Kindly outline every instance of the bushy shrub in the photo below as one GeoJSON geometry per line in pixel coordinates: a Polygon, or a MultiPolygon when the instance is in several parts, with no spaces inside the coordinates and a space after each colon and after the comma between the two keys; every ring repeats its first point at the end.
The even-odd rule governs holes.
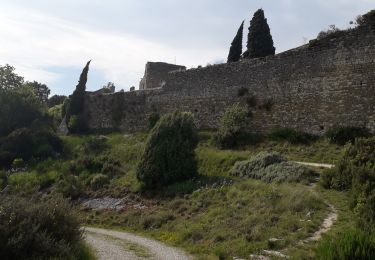
{"type": "Polygon", "coordinates": [[[356,230],[351,230],[340,235],[336,237],[326,238],[321,241],[318,246],[316,250],[316,258],[322,260],[350,259],[356,259],[367,260],[375,259],[375,242],[374,237],[366,233],[356,230]]]}
{"type": "Polygon", "coordinates": [[[97,174],[93,176],[90,182],[90,185],[93,190],[97,190],[101,188],[105,185],[109,183],[109,179],[108,176],[101,174],[97,174]]]}
{"type": "Polygon", "coordinates": [[[146,188],[157,188],[178,181],[192,178],[197,172],[197,164],[194,151],[197,145],[198,139],[194,123],[192,114],[175,112],[176,113],[164,115],[151,131],[142,157],[137,169],[137,178],[144,184],[146,188]]]}
{"type": "Polygon", "coordinates": [[[268,183],[273,182],[312,182],[318,175],[313,171],[304,166],[296,164],[297,163],[288,162],[284,157],[277,153],[260,153],[249,160],[245,161],[236,162],[234,166],[231,171],[231,175],[235,176],[244,177],[255,179],[259,179],[268,183]]]}
{"type": "Polygon", "coordinates": [[[317,138],[317,137],[313,135],[306,133],[297,131],[293,129],[285,128],[281,128],[283,129],[277,129],[271,132],[268,136],[271,140],[278,141],[286,141],[292,144],[308,144],[318,139],[317,138]]]}
{"type": "Polygon", "coordinates": [[[354,144],[355,139],[358,138],[365,137],[369,137],[370,135],[367,129],[366,128],[354,127],[336,127],[332,129],[328,131],[327,131],[326,135],[330,142],[336,144],[340,145],[344,145],[349,142],[354,144]]]}
{"type": "Polygon", "coordinates": [[[0,149],[11,154],[13,158],[20,158],[26,161],[32,158],[46,158],[54,156],[56,153],[60,153],[62,150],[62,142],[56,134],[51,131],[28,129],[30,128],[21,128],[14,131],[9,135],[5,139],[0,149]]]}
{"type": "Polygon", "coordinates": [[[62,259],[74,259],[79,250],[78,248],[82,238],[82,234],[80,230],[80,223],[71,206],[64,200],[60,198],[37,199],[35,198],[21,198],[8,195],[4,196],[0,196],[0,259],[53,259],[57,258],[62,259]]]}
{"type": "Polygon", "coordinates": [[[235,104],[226,111],[220,122],[219,128],[214,136],[214,141],[220,148],[224,149],[236,147],[239,143],[239,141],[244,134],[244,129],[246,125],[246,119],[247,111],[238,104],[235,104]]]}
{"type": "Polygon", "coordinates": [[[80,197],[82,195],[83,191],[83,186],[77,176],[67,174],[60,179],[57,185],[57,192],[62,194],[63,196],[67,198],[76,199],[80,197]]]}
{"type": "Polygon", "coordinates": [[[375,137],[365,139],[357,139],[353,145],[350,145],[336,167],[331,170],[325,172],[322,177],[322,183],[324,187],[340,190],[350,190],[352,197],[352,207],[358,218],[360,226],[371,226],[375,224],[375,137]]]}

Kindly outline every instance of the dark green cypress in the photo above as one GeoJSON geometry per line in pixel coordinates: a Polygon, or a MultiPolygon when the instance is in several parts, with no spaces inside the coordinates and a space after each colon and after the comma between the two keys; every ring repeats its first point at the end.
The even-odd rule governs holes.
{"type": "Polygon", "coordinates": [[[82,72],[80,76],[79,82],[70,98],[70,102],[68,114],[69,117],[73,115],[79,115],[82,113],[84,104],[84,99],[86,88],[87,79],[89,68],[90,62],[92,61],[88,61],[82,72]]]}
{"type": "Polygon", "coordinates": [[[242,52],[242,48],[243,34],[244,21],[243,21],[238,30],[236,35],[231,44],[231,45],[227,61],[228,63],[231,62],[236,62],[240,60],[242,52]]]}
{"type": "Polygon", "coordinates": [[[255,12],[254,16],[250,23],[248,38],[247,47],[247,51],[243,55],[244,58],[255,58],[264,57],[275,54],[275,49],[269,26],[266,19],[264,15],[264,10],[260,9],[255,12]]]}

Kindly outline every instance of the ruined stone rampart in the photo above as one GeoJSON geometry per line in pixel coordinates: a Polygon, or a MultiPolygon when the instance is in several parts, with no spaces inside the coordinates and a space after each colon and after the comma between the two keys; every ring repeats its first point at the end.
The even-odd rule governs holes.
{"type": "MultiPolygon", "coordinates": [[[[203,68],[168,73],[165,79],[165,85],[161,88],[128,92],[124,93],[124,110],[120,128],[127,131],[147,130],[149,113],[156,112],[162,114],[177,110],[193,112],[198,126],[202,129],[216,128],[219,120],[227,108],[236,102],[242,102],[250,111],[247,125],[251,131],[266,132],[276,128],[288,127],[315,134],[320,134],[335,126],[363,126],[375,133],[375,30],[369,27],[363,26],[356,29],[335,33],[319,41],[315,40],[308,45],[273,56],[227,64],[216,65],[203,68]]],[[[107,95],[87,96],[85,105],[89,126],[93,129],[114,127],[111,121],[111,108],[114,94],[107,95]]]]}

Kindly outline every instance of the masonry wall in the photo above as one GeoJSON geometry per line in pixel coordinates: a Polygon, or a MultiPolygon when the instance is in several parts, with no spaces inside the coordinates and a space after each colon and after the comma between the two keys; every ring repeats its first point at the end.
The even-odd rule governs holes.
{"type": "MultiPolygon", "coordinates": [[[[266,132],[276,128],[288,127],[315,134],[321,134],[334,126],[363,126],[375,133],[375,30],[364,26],[353,30],[337,33],[319,41],[312,41],[310,44],[275,56],[176,72],[167,73],[164,87],[152,90],[143,90],[125,93],[124,102],[126,106],[120,128],[127,131],[147,130],[148,116],[152,111],[162,114],[178,110],[193,112],[198,126],[202,129],[216,128],[219,120],[227,108],[236,102],[242,102],[251,112],[248,121],[249,131],[266,132]],[[247,94],[239,97],[239,92],[245,92],[244,88],[248,90],[247,94]],[[247,105],[247,100],[252,100],[251,105],[247,105]]],[[[113,128],[111,120],[111,107],[113,95],[88,96],[85,105],[90,128],[113,128]]]]}

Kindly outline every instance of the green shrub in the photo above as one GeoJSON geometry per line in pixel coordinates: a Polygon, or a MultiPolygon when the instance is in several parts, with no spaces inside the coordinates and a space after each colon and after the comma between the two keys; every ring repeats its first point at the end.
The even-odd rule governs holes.
{"type": "Polygon", "coordinates": [[[64,175],[59,181],[57,185],[57,192],[61,193],[64,197],[68,198],[75,199],[79,198],[83,193],[83,186],[79,179],[75,176],[73,175],[64,175]]]}
{"type": "Polygon", "coordinates": [[[220,125],[214,137],[215,142],[219,147],[223,149],[232,148],[238,146],[239,140],[244,134],[244,129],[246,125],[246,119],[247,111],[238,104],[235,104],[226,111],[220,122],[220,125]]]}
{"type": "Polygon", "coordinates": [[[308,144],[318,139],[317,138],[317,137],[313,135],[307,133],[299,132],[293,129],[285,128],[281,128],[283,129],[277,129],[273,131],[268,135],[269,139],[273,140],[274,141],[287,141],[292,144],[308,144]]]}
{"type": "Polygon", "coordinates": [[[327,131],[326,135],[330,142],[336,144],[340,145],[344,145],[349,142],[354,144],[355,139],[358,138],[365,137],[369,137],[370,135],[367,129],[366,128],[352,127],[337,127],[327,131]]]}
{"type": "Polygon", "coordinates": [[[109,183],[109,179],[108,176],[101,174],[97,174],[93,176],[90,182],[90,185],[93,190],[97,190],[104,187],[105,185],[109,183]]]}
{"type": "Polygon", "coordinates": [[[33,197],[23,198],[8,195],[4,196],[0,196],[0,259],[53,259],[57,258],[62,259],[75,259],[75,255],[78,255],[79,249],[78,247],[82,240],[82,234],[80,230],[80,223],[71,206],[64,200],[60,198],[56,198],[38,199],[33,197]]]}
{"type": "Polygon", "coordinates": [[[12,165],[13,168],[20,168],[24,166],[25,164],[22,158],[17,158],[13,160],[12,165]]]}
{"type": "Polygon", "coordinates": [[[176,112],[172,114],[164,115],[151,131],[147,141],[145,150],[137,169],[137,178],[144,184],[146,188],[153,188],[160,187],[178,181],[192,178],[197,172],[197,166],[194,149],[196,148],[198,139],[193,120],[193,116],[189,113],[182,113],[176,112]]]}
{"type": "Polygon", "coordinates": [[[307,167],[290,162],[287,162],[286,159],[277,153],[260,153],[254,157],[249,160],[245,161],[236,162],[234,166],[231,171],[231,175],[235,176],[252,178],[253,179],[259,179],[268,183],[273,182],[312,182],[318,175],[307,167]]]}
{"type": "Polygon", "coordinates": [[[361,227],[371,226],[375,224],[375,137],[365,139],[357,139],[353,145],[350,145],[336,167],[324,173],[322,177],[322,185],[326,188],[330,188],[340,190],[350,190],[352,198],[351,206],[358,217],[358,220],[361,227]]]}
{"type": "Polygon", "coordinates": [[[61,153],[62,149],[62,142],[56,134],[51,131],[47,131],[43,129],[39,130],[35,130],[27,128],[21,128],[14,131],[9,135],[5,139],[0,149],[11,154],[13,158],[17,158],[22,159],[26,161],[32,158],[36,158],[41,159],[55,156],[57,153],[61,153]]]}
{"type": "Polygon", "coordinates": [[[160,118],[160,115],[157,113],[155,112],[151,114],[150,115],[148,119],[149,123],[149,128],[150,130],[156,125],[160,118]]]}
{"type": "Polygon", "coordinates": [[[357,230],[351,230],[340,235],[336,237],[326,238],[320,242],[316,250],[316,258],[322,260],[353,259],[370,260],[375,259],[375,241],[373,237],[367,233],[362,232],[357,230]]]}

